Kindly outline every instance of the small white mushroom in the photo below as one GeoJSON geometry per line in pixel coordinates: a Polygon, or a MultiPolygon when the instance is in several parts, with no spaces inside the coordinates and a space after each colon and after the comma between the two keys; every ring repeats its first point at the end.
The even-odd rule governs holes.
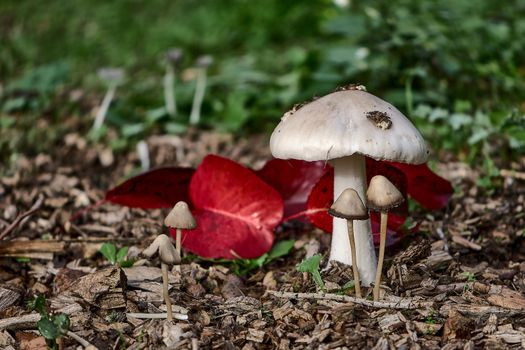
{"type": "Polygon", "coordinates": [[[164,95],[166,111],[170,116],[175,117],[177,113],[176,96],[175,90],[176,78],[176,73],[182,59],[183,55],[182,49],[174,48],[169,50],[166,54],[166,73],[164,77],[164,95]]]}
{"type": "Polygon", "coordinates": [[[176,229],[176,249],[180,257],[181,255],[181,229],[190,230],[195,229],[197,225],[195,219],[191,213],[187,203],[183,201],[179,201],[173,208],[167,216],[164,221],[165,226],[176,229]]]}
{"type": "Polygon", "coordinates": [[[388,211],[400,205],[404,200],[404,198],[400,191],[385,177],[381,175],[376,175],[371,180],[367,193],[368,207],[374,210],[381,212],[380,241],[379,256],[373,292],[374,297],[374,301],[378,301],[379,297],[381,278],[385,250],[387,227],[388,215],[388,211]]]}
{"type": "Polygon", "coordinates": [[[153,257],[157,252],[161,262],[161,266],[163,281],[163,295],[167,309],[167,316],[169,321],[173,321],[172,305],[169,297],[168,286],[168,266],[181,263],[180,256],[167,235],[161,234],[142,252],[142,255],[148,258],[153,257]]]}
{"type": "Polygon", "coordinates": [[[114,97],[116,90],[117,86],[121,84],[124,80],[124,71],[119,68],[103,68],[99,69],[97,73],[100,79],[105,83],[107,87],[107,91],[101,104],[97,112],[93,126],[93,129],[96,130],[100,128],[103,124],[108,111],[110,105],[114,97]]]}
{"type": "MultiPolygon", "coordinates": [[[[329,160],[334,167],[334,200],[347,188],[354,188],[362,199],[366,198],[366,179],[365,156],[380,160],[385,160],[415,164],[425,163],[428,153],[426,145],[420,133],[404,115],[389,103],[363,90],[362,86],[350,86],[343,90],[331,93],[284,115],[281,121],[272,134],[270,142],[271,153],[277,158],[286,159],[298,159],[310,161],[329,160]]],[[[371,232],[370,221],[356,221],[355,227],[357,256],[363,285],[368,286],[373,282],[376,270],[376,259],[371,232]]],[[[345,219],[334,217],[333,222],[333,231],[330,256],[329,261],[335,260],[348,264],[352,264],[345,219]]]]}
{"type": "Polygon", "coordinates": [[[368,212],[357,192],[353,189],[348,188],[344,190],[331,207],[328,212],[334,217],[344,218],[347,221],[348,235],[350,243],[351,253],[351,257],[353,262],[352,267],[354,276],[354,280],[356,295],[357,298],[362,296],[360,284],[360,277],[358,269],[358,260],[356,256],[355,241],[354,237],[353,222],[355,220],[367,220],[369,216],[368,212]]]}
{"type": "Polygon", "coordinates": [[[195,125],[199,123],[201,114],[201,109],[206,87],[207,81],[207,69],[213,62],[212,56],[207,55],[197,58],[197,77],[193,102],[190,116],[189,121],[191,125],[195,125]]]}

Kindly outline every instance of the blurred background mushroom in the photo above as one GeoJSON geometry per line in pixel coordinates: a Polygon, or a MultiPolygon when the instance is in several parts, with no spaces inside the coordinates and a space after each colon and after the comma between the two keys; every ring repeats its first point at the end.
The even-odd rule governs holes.
{"type": "Polygon", "coordinates": [[[183,57],[183,53],[182,49],[178,48],[171,48],[166,54],[166,72],[164,78],[164,91],[165,107],[167,112],[171,117],[175,117],[177,114],[177,106],[176,91],[175,86],[177,79],[177,73],[180,67],[181,62],[183,57]]]}
{"type": "Polygon", "coordinates": [[[103,124],[107,114],[108,110],[113,99],[116,91],[117,86],[123,83],[125,77],[123,69],[117,68],[101,68],[97,73],[99,77],[104,83],[107,87],[107,91],[97,112],[93,126],[93,129],[96,130],[100,128],[103,124]]]}
{"type": "Polygon", "coordinates": [[[209,55],[205,55],[198,58],[196,63],[197,75],[196,80],[194,97],[191,112],[189,121],[191,125],[195,125],[199,123],[201,115],[201,109],[206,89],[207,79],[207,69],[213,62],[213,57],[209,55]]]}

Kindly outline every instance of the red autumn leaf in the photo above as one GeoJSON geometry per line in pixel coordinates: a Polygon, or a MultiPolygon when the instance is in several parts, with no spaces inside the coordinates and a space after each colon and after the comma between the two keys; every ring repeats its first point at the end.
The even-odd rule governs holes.
{"type": "Polygon", "coordinates": [[[287,217],[306,210],[306,201],[312,189],[327,169],[326,163],[321,161],[315,162],[308,162],[300,160],[293,160],[271,159],[256,173],[259,177],[278,191],[284,199],[284,216],[287,217]]]}
{"type": "Polygon", "coordinates": [[[193,176],[190,185],[190,195],[194,208],[193,213],[199,226],[194,230],[182,232],[182,246],[200,256],[210,258],[253,258],[261,256],[271,248],[274,237],[273,230],[281,221],[283,213],[283,200],[276,190],[257,177],[254,172],[228,159],[213,155],[208,155],[203,161],[193,176]]]}
{"type": "Polygon", "coordinates": [[[165,208],[172,207],[176,202],[181,201],[189,202],[189,185],[191,178],[195,171],[194,169],[177,167],[166,167],[152,170],[131,178],[107,192],[105,198],[106,200],[116,204],[132,207],[147,209],[165,208]]]}
{"type": "Polygon", "coordinates": [[[436,174],[429,168],[427,164],[415,165],[391,162],[386,163],[399,169],[406,175],[408,183],[408,194],[423,206],[429,209],[440,209],[446,206],[454,191],[450,182],[436,174]]]}

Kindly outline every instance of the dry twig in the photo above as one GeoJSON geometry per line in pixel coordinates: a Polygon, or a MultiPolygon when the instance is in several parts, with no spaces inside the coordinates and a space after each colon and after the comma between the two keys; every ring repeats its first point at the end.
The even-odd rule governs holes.
{"type": "Polygon", "coordinates": [[[34,213],[38,210],[39,210],[43,202],[44,198],[42,194],[41,193],[35,202],[29,210],[17,216],[17,218],[1,233],[0,234],[0,240],[4,239],[7,236],[21,223],[24,218],[28,217],[34,213]]]}
{"type": "Polygon", "coordinates": [[[303,293],[281,292],[269,290],[265,293],[280,298],[311,299],[321,299],[347,302],[377,308],[404,309],[428,308],[433,307],[434,303],[430,301],[423,301],[406,298],[400,298],[396,301],[374,301],[343,295],[320,293],[303,293]]]}

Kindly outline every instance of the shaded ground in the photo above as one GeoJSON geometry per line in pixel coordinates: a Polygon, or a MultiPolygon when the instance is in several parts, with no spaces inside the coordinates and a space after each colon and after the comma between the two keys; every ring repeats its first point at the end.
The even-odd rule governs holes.
{"type": "MultiPolygon", "coordinates": [[[[304,224],[287,224],[279,229],[278,239],[297,239],[292,253],[248,276],[238,277],[226,267],[187,259],[181,267],[172,269],[170,294],[181,320],[174,324],[159,320],[140,319],[129,313],[159,313],[163,308],[160,273],[157,262],[138,261],[132,268],[122,270],[111,266],[98,252],[100,244],[109,241],[130,247],[128,256],[134,258],[158,234],[165,231],[161,223],[167,212],[160,210],[145,211],[104,204],[77,216],[76,220],[69,221],[71,215],[103,198],[104,191],[138,169],[139,163],[134,153],[116,159],[109,150],[90,148],[80,136],[71,133],[55,154],[19,159],[11,174],[0,179],[0,233],[22,213],[34,206],[34,213],[20,221],[0,244],[0,348],[38,349],[42,341],[35,332],[35,319],[30,319],[24,303],[36,294],[45,294],[51,309],[70,313],[72,331],[101,349],[156,349],[167,345],[173,348],[238,349],[278,348],[283,349],[321,348],[428,349],[521,348],[525,346],[525,272],[524,209],[525,185],[512,174],[502,179],[501,184],[489,193],[475,186],[480,174],[463,164],[450,161],[440,165],[439,171],[456,185],[457,192],[446,211],[428,213],[417,210],[413,217],[421,232],[405,239],[401,245],[387,252],[384,304],[366,306],[361,301],[343,297],[342,286],[352,279],[351,268],[337,266],[322,275],[331,294],[302,295],[281,293],[316,293],[315,283],[294,268],[307,254],[328,252],[330,236],[304,224]]],[[[152,155],[152,165],[197,165],[206,153],[218,153],[255,167],[269,157],[265,138],[235,140],[225,135],[190,132],[186,139],[156,137],[148,140],[152,155]]],[[[76,348],[79,344],[68,336],[63,339],[63,348],[76,348]]],[[[512,165],[523,172],[525,163],[512,165]]]]}

